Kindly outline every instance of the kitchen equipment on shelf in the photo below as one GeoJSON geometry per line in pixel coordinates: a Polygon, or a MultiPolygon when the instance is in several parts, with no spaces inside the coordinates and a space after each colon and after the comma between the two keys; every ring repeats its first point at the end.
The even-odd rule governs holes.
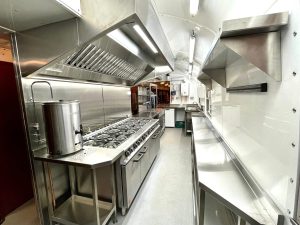
{"type": "Polygon", "coordinates": [[[51,155],[64,155],[73,153],[82,149],[83,147],[82,130],[80,110],[80,102],[75,100],[76,101],[65,101],[61,100],[59,101],[55,101],[44,103],[42,106],[45,125],[46,137],[49,153],[51,155]]]}

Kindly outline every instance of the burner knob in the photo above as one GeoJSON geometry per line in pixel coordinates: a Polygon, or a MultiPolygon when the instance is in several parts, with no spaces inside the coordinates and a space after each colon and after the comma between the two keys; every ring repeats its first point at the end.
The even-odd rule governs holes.
{"type": "Polygon", "coordinates": [[[130,150],[126,150],[128,151],[125,151],[125,155],[127,158],[130,154],[131,153],[130,150]]]}

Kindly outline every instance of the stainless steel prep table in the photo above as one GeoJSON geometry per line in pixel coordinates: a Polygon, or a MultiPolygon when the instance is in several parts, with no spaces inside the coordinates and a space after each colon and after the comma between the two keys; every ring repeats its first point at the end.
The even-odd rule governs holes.
{"type": "Polygon", "coordinates": [[[251,224],[279,224],[270,215],[266,208],[260,203],[260,199],[255,194],[235,166],[232,160],[226,151],[220,139],[216,137],[206,117],[192,117],[193,131],[193,140],[192,147],[193,161],[194,195],[196,203],[197,212],[195,212],[197,222],[195,223],[202,225],[204,220],[205,192],[210,194],[228,208],[238,215],[240,219],[251,224]]]}
{"type": "Polygon", "coordinates": [[[102,225],[107,223],[113,214],[113,220],[116,221],[116,194],[115,185],[114,162],[123,155],[123,149],[108,149],[97,147],[85,146],[83,150],[74,154],[58,158],[53,157],[46,153],[46,148],[35,154],[34,158],[43,162],[43,168],[48,205],[48,210],[51,223],[59,223],[68,225],[83,224],[93,224],[102,225]],[[48,165],[48,162],[68,165],[69,167],[71,192],[71,197],[68,199],[57,208],[55,208],[55,203],[53,198],[51,172],[48,165]],[[105,202],[98,200],[97,180],[96,171],[97,168],[110,165],[113,172],[111,179],[113,190],[112,202],[105,202]],[[75,191],[74,176],[74,166],[89,168],[91,172],[92,182],[93,199],[76,195],[75,191]]]}

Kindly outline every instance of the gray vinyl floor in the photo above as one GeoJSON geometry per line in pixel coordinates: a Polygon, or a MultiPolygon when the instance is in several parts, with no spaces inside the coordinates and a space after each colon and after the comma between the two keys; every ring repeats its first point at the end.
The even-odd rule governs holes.
{"type": "MultiPolygon", "coordinates": [[[[191,136],[186,137],[182,129],[172,128],[167,128],[161,139],[161,149],[159,154],[134,201],[129,211],[125,217],[118,215],[118,223],[115,225],[192,225],[193,223],[192,185],[191,164],[191,136]]],[[[112,221],[109,225],[113,225],[112,221]]]]}

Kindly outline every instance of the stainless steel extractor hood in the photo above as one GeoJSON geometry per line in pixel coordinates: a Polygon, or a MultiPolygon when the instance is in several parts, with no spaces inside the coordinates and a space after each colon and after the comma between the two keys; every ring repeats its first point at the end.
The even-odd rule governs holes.
{"type": "MultiPolygon", "coordinates": [[[[112,0],[99,0],[95,1],[81,1],[81,6],[82,16],[72,18],[68,15],[66,20],[56,22],[24,30],[16,30],[16,42],[19,58],[20,70],[23,77],[32,76],[51,76],[91,81],[132,85],[139,81],[156,67],[161,66],[169,66],[172,70],[174,67],[174,58],[155,11],[150,0],[130,0],[126,1],[112,0]],[[134,29],[134,25],[138,25],[157,50],[157,53],[153,52],[147,45],[142,37],[134,29]]],[[[37,7],[32,7],[33,12],[40,9],[37,7]]],[[[30,0],[25,4],[29,4],[37,0],[30,0]]],[[[23,28],[22,23],[17,26],[23,28]]],[[[53,0],[40,0],[48,2],[53,0]]]]}
{"type": "Polygon", "coordinates": [[[280,29],[284,26],[288,24],[288,12],[271,14],[224,21],[220,38],[216,40],[203,65],[202,71],[197,78],[201,81],[207,79],[207,76],[214,80],[222,86],[228,89],[226,82],[226,67],[240,59],[242,59],[251,64],[272,78],[277,81],[281,81],[281,46],[280,42],[281,38],[280,29]]]}

